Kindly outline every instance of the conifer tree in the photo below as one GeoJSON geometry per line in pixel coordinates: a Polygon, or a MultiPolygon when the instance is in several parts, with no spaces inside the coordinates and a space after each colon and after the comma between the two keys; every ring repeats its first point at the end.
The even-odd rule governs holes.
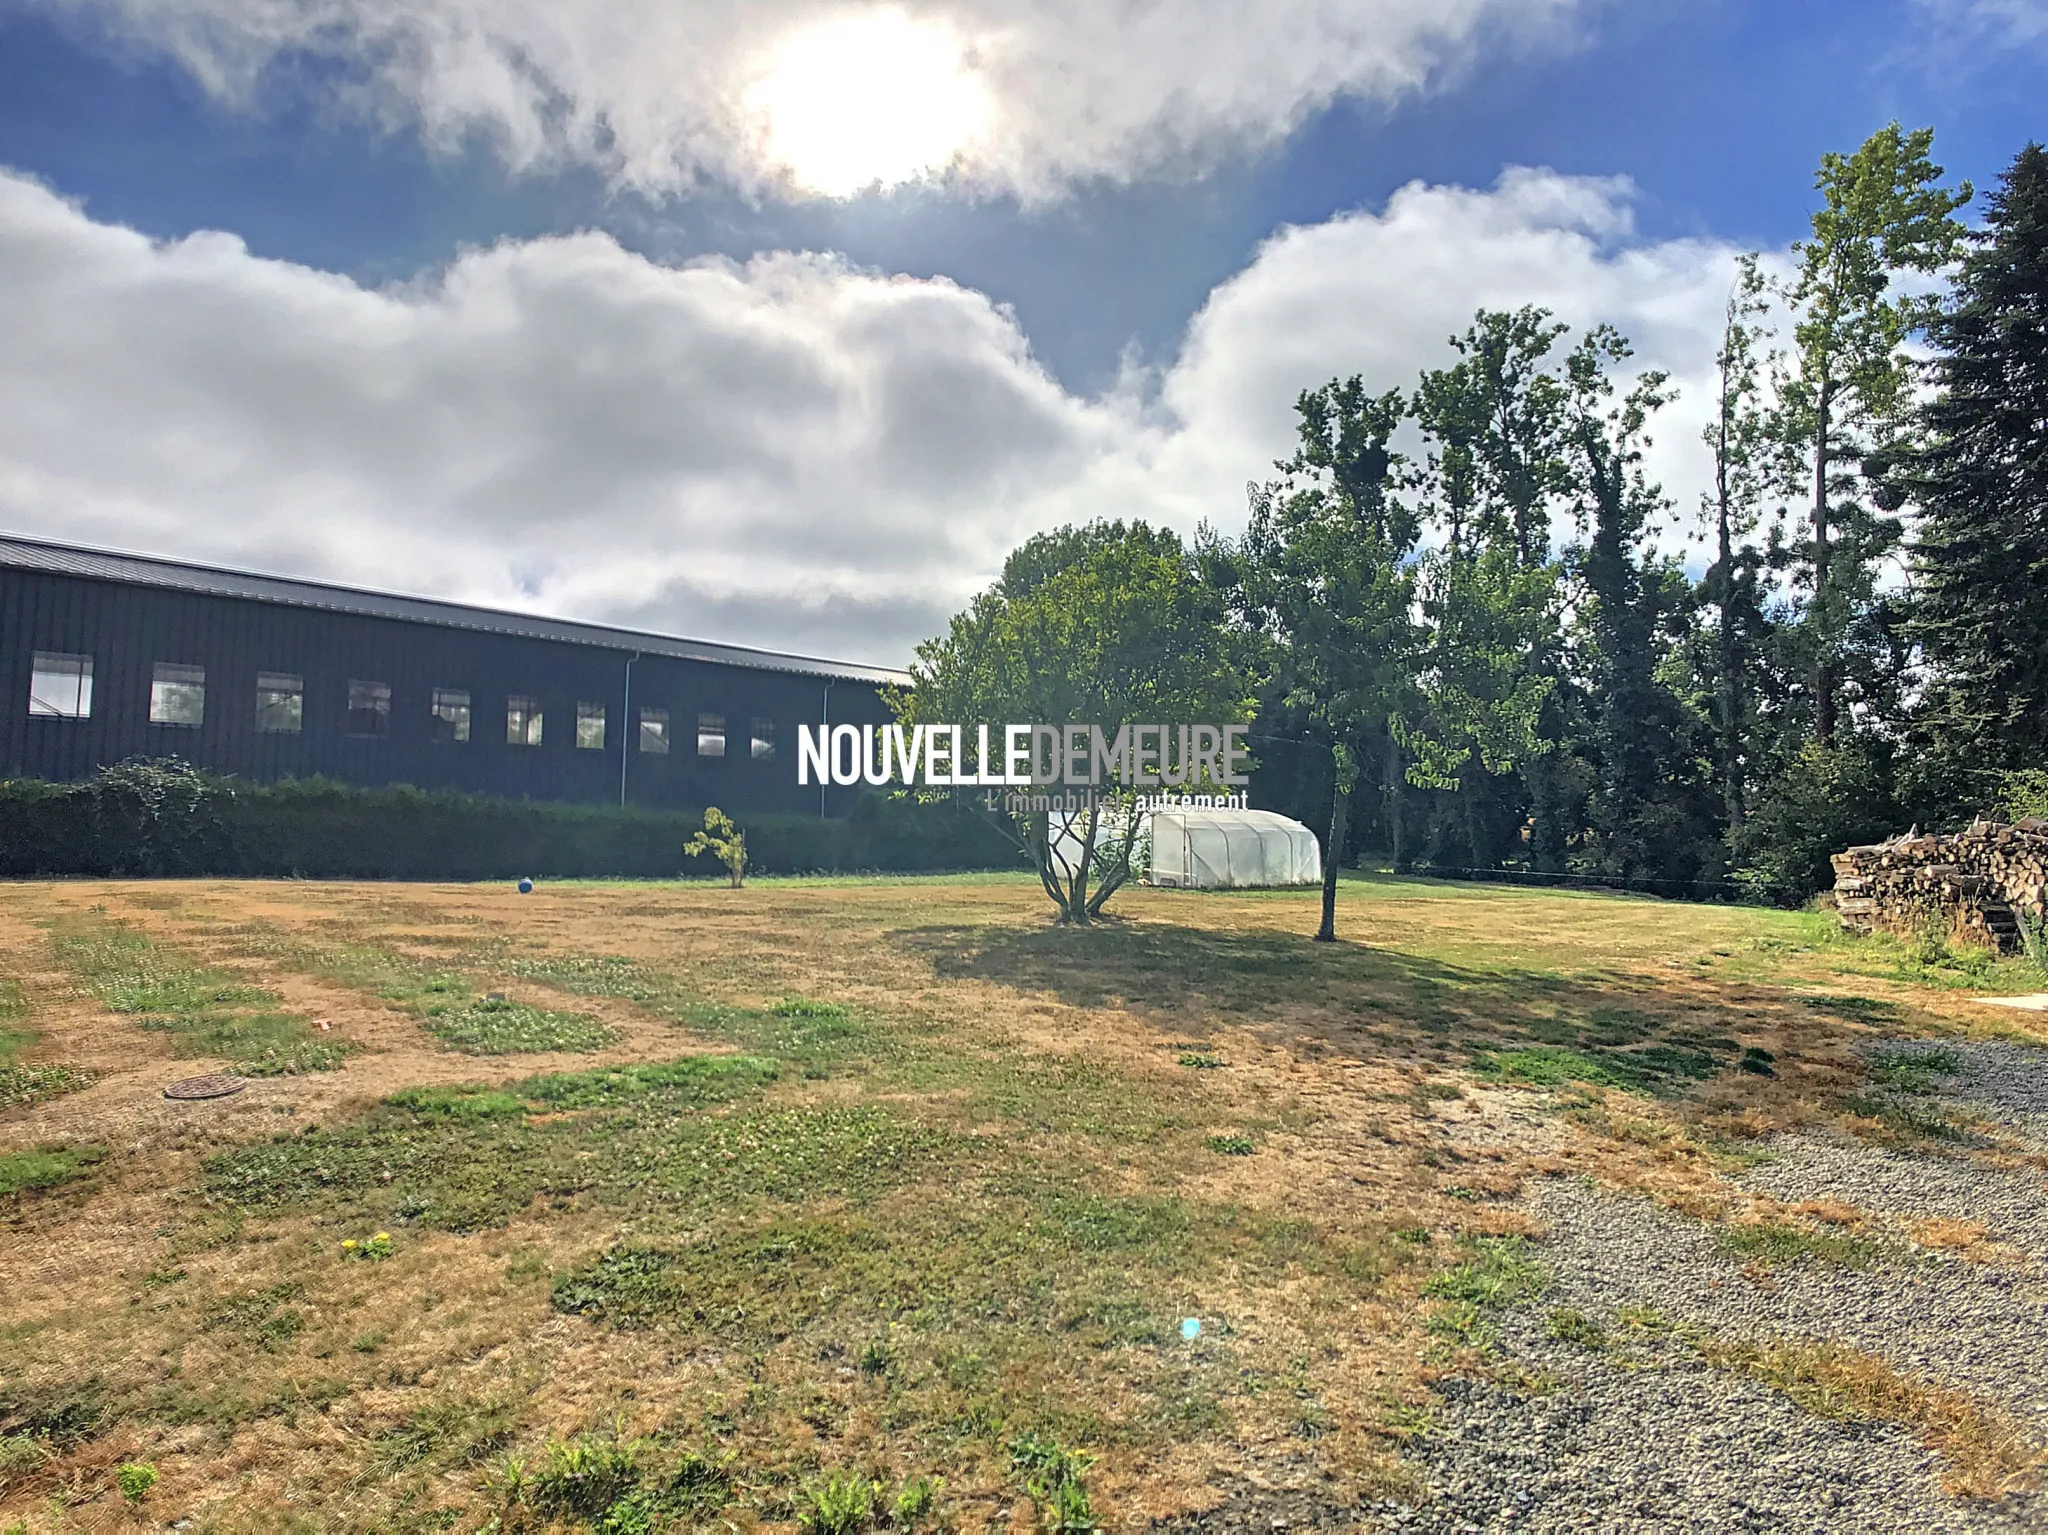
{"type": "Polygon", "coordinates": [[[1985,228],[1973,238],[1955,286],[1954,302],[1933,330],[1937,394],[1920,412],[1924,443],[1905,458],[1901,480],[1920,510],[1911,629],[1926,657],[1929,674],[1920,726],[1954,795],[1975,801],[1955,808],[1983,809],[1987,774],[2048,762],[2048,150],[2032,142],[2017,155],[1990,199],[1985,228]]]}

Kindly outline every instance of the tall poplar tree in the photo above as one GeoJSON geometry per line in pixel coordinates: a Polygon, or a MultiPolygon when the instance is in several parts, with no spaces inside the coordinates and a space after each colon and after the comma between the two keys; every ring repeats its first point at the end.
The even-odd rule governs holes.
{"type": "Polygon", "coordinates": [[[2032,142],[2019,153],[1991,195],[1984,230],[1973,238],[1955,286],[1954,304],[1932,329],[1937,393],[1921,412],[1924,444],[1904,458],[1901,479],[1920,511],[1911,630],[1924,650],[1929,674],[1920,726],[1953,793],[1975,800],[1961,809],[1985,809],[1991,773],[2048,763],[2048,150],[2032,142]]]}
{"type": "Polygon", "coordinates": [[[1747,746],[1754,710],[1751,676],[1764,619],[1758,584],[1764,558],[1751,541],[1761,520],[1768,466],[1768,421],[1764,400],[1764,375],[1768,283],[1754,254],[1741,257],[1727,303],[1721,342],[1715,357],[1716,402],[1702,435],[1714,465],[1713,485],[1703,498],[1703,519],[1714,535],[1715,559],[1702,581],[1703,595],[1716,609],[1714,667],[1717,764],[1725,826],[1732,831],[1745,817],[1749,755],[1747,746]]]}
{"type": "Polygon", "coordinates": [[[1934,295],[1895,286],[1902,276],[1938,274],[1954,262],[1966,228],[1953,215],[1972,195],[1967,181],[1953,191],[1938,185],[1945,172],[1931,161],[1932,129],[1904,130],[1895,122],[1870,137],[1853,155],[1826,154],[1815,178],[1822,205],[1811,215],[1811,238],[1793,247],[1800,265],[1784,296],[1795,314],[1796,372],[1781,381],[1779,431],[1787,477],[1804,488],[1808,537],[1792,551],[1796,571],[1809,593],[1804,625],[1810,669],[1814,737],[1829,745],[1836,734],[1845,651],[1867,638],[1854,632],[1875,606],[1875,564],[1897,546],[1901,525],[1869,496],[1859,477],[1864,460],[1892,446],[1910,410],[1912,370],[1905,346],[1939,314],[1934,295]]]}

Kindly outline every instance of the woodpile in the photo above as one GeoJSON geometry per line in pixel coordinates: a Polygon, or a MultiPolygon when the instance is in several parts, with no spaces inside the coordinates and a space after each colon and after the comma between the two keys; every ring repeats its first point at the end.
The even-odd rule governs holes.
{"type": "Polygon", "coordinates": [[[1881,930],[1909,938],[1939,928],[1946,936],[2009,952],[2021,947],[2022,921],[2039,933],[2048,922],[2048,819],[2031,818],[2010,825],[1980,821],[1953,835],[1920,835],[1917,829],[1882,844],[1853,848],[1833,856],[1835,907],[1846,927],[1865,933],[1881,930]]]}

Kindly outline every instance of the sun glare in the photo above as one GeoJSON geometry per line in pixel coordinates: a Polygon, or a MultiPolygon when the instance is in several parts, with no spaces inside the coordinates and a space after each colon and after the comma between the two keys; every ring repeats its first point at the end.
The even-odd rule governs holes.
{"type": "Polygon", "coordinates": [[[776,52],[748,100],[762,122],[768,156],[808,192],[844,198],[876,186],[887,188],[944,170],[983,128],[989,111],[986,90],[965,63],[958,39],[943,25],[917,21],[896,10],[884,9],[834,19],[790,37],[776,52]]]}

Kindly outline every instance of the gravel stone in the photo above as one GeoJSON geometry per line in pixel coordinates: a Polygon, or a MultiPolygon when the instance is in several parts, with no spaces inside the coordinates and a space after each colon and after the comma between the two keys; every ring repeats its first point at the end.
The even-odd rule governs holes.
{"type": "MultiPolygon", "coordinates": [[[[1528,1202],[1550,1233],[1536,1250],[1550,1277],[1542,1296],[1501,1313],[1497,1379],[1440,1382],[1436,1426],[1410,1446],[1410,1458],[1433,1490],[1430,1502],[1371,1514],[1381,1528],[1422,1531],[2048,1531],[2048,1494],[2028,1491],[1988,1503],[1954,1500],[1940,1489],[1941,1460],[1906,1426],[1818,1418],[1771,1388],[1706,1364],[1682,1336],[1614,1327],[1621,1308],[1646,1308],[1683,1327],[1732,1341],[1833,1340],[1884,1358],[1902,1372],[1963,1388],[2006,1409],[2040,1444],[2048,1441],[2048,1182],[2040,1172],[1803,1133],[1773,1142],[1770,1160],[1741,1174],[1742,1185],[1787,1201],[1838,1198],[1884,1218],[1898,1240],[1867,1270],[1803,1261],[1759,1271],[1725,1246],[1718,1228],[1575,1180],[1546,1182],[1528,1202]],[[2020,1255],[2017,1261],[1984,1264],[1906,1246],[1905,1223],[1940,1216],[1981,1223],[2020,1255]],[[1600,1350],[1548,1335],[1545,1317],[1566,1306],[1607,1327],[1612,1346],[1600,1350]]],[[[1943,1094],[1989,1115],[2038,1148],[2048,1148],[2048,1051],[2001,1043],[1961,1042],[1965,1066],[1943,1094]]]]}

